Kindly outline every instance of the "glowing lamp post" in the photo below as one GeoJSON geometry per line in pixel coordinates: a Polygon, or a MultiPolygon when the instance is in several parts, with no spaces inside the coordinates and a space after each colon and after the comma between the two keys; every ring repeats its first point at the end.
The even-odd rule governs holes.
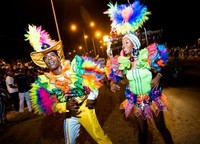
{"type": "MultiPolygon", "coordinates": [[[[84,53],[87,53],[88,50],[87,45],[86,39],[88,38],[87,34],[86,36],[83,28],[83,37],[85,44],[85,48],[84,53]]],[[[72,24],[70,28],[72,32],[73,31],[77,31],[77,26],[74,24],[72,24]]]]}

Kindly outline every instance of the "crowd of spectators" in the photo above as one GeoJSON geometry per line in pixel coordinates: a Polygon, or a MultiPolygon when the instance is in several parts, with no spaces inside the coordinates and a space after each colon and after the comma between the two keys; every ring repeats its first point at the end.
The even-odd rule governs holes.
{"type": "Polygon", "coordinates": [[[31,83],[33,83],[38,75],[43,73],[47,69],[43,69],[35,65],[31,60],[23,59],[19,59],[16,61],[13,60],[7,61],[4,59],[0,59],[0,87],[5,88],[6,88],[5,82],[6,74],[7,72],[11,70],[12,71],[16,74],[18,69],[22,69],[23,71],[28,77],[31,83]]]}
{"type": "Polygon", "coordinates": [[[189,46],[177,47],[173,47],[169,49],[169,56],[174,58],[177,59],[183,60],[184,59],[192,59],[199,58],[200,56],[200,46],[194,45],[193,46],[189,46]]]}
{"type": "Polygon", "coordinates": [[[7,113],[7,111],[11,111],[17,113],[23,113],[24,111],[24,103],[28,108],[29,112],[32,112],[32,107],[30,102],[29,89],[31,88],[31,84],[36,80],[37,76],[45,72],[46,70],[47,69],[43,69],[35,65],[31,60],[23,59],[19,59],[15,61],[13,60],[7,61],[4,59],[0,59],[0,88],[10,95],[9,96],[6,103],[6,112],[4,113],[7,113]],[[10,80],[8,80],[8,76],[14,77],[13,78],[13,85],[17,87],[16,95],[12,95],[16,93],[13,93],[8,88],[10,85],[10,80]],[[12,72],[12,76],[8,74],[12,72]]]}

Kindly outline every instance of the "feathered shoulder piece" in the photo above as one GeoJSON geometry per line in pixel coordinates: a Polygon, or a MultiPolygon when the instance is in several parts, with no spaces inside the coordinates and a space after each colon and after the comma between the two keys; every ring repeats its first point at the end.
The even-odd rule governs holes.
{"type": "Polygon", "coordinates": [[[144,22],[148,20],[148,15],[152,14],[151,13],[147,11],[147,7],[140,4],[141,3],[137,0],[131,4],[124,4],[118,5],[117,3],[114,5],[111,3],[108,4],[109,9],[108,10],[104,12],[104,14],[108,14],[109,17],[112,22],[111,25],[111,30],[112,32],[116,32],[119,35],[123,35],[127,33],[134,32],[140,28],[144,23],[144,22]]]}
{"type": "Polygon", "coordinates": [[[53,108],[55,105],[55,103],[57,99],[56,96],[51,93],[52,90],[49,89],[49,79],[44,75],[39,75],[37,79],[32,85],[32,87],[30,91],[31,102],[34,110],[35,110],[35,113],[40,114],[48,114],[46,115],[53,114],[54,112],[53,108]]]}
{"type": "Polygon", "coordinates": [[[95,62],[92,58],[88,57],[83,57],[76,55],[74,59],[73,59],[71,63],[71,68],[72,70],[76,75],[77,76],[72,78],[72,74],[71,76],[71,80],[77,85],[75,86],[86,88],[90,91],[94,91],[101,87],[102,85],[102,81],[104,78],[104,70],[99,64],[95,63],[95,62]],[[79,85],[81,86],[78,86],[79,85]]]}
{"type": "Polygon", "coordinates": [[[104,71],[105,69],[105,73],[107,76],[108,80],[111,80],[117,83],[121,81],[123,77],[123,71],[119,69],[120,67],[120,63],[119,65],[118,58],[121,56],[117,55],[112,58],[107,60],[106,67],[105,65],[104,71]]]}
{"type": "Polygon", "coordinates": [[[23,35],[25,36],[25,40],[28,41],[29,41],[30,44],[36,52],[39,52],[48,48],[56,43],[56,41],[52,40],[49,34],[44,29],[43,31],[41,26],[36,27],[38,26],[32,25],[28,25],[28,27],[27,34],[23,35]]]}
{"type": "Polygon", "coordinates": [[[147,47],[148,53],[148,57],[150,61],[151,67],[156,70],[159,71],[160,71],[163,66],[165,66],[168,61],[168,54],[167,47],[163,44],[151,43],[153,44],[151,44],[147,47]]]}
{"type": "Polygon", "coordinates": [[[87,73],[91,73],[102,74],[104,73],[104,69],[102,68],[100,64],[96,63],[91,57],[83,57],[76,55],[74,59],[73,59],[71,63],[73,71],[75,71],[80,74],[87,73]]]}

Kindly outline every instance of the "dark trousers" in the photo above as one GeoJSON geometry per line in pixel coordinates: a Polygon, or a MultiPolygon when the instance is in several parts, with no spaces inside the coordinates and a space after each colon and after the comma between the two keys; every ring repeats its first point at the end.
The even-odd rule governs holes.
{"type": "Polygon", "coordinates": [[[17,111],[19,111],[19,96],[18,92],[14,92],[16,93],[10,93],[10,96],[14,106],[14,110],[17,111]]]}

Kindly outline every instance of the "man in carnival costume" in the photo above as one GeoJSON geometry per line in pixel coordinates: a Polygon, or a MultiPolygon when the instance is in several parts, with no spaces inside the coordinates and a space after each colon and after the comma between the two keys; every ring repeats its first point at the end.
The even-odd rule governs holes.
{"type": "Polygon", "coordinates": [[[162,76],[161,70],[165,65],[167,63],[168,55],[167,49],[164,45],[155,43],[151,44],[145,48],[141,49],[141,45],[140,41],[138,37],[135,33],[143,24],[148,18],[149,13],[146,6],[141,5],[139,1],[136,1],[131,4],[124,4],[118,5],[117,3],[114,5],[110,3],[108,4],[109,8],[104,14],[108,14],[112,22],[111,27],[111,31],[118,35],[122,35],[122,50],[119,56],[112,57],[107,63],[106,68],[106,73],[110,82],[111,91],[115,92],[121,88],[118,84],[125,75],[129,83],[126,87],[125,93],[126,99],[121,103],[120,108],[124,110],[126,119],[132,114],[136,117],[139,130],[138,138],[140,143],[143,144],[147,143],[148,125],[147,120],[154,120],[156,126],[163,138],[164,142],[168,144],[172,144],[173,142],[171,135],[165,124],[164,119],[163,111],[167,111],[167,100],[166,96],[162,93],[162,89],[159,83],[162,76]]]}
{"type": "Polygon", "coordinates": [[[99,123],[96,115],[94,107],[95,101],[98,95],[98,89],[103,85],[100,82],[103,77],[104,73],[103,69],[92,60],[92,58],[81,57],[77,55],[75,57],[71,62],[69,60],[65,60],[62,47],[63,47],[61,40],[57,42],[51,39],[48,33],[44,30],[42,30],[41,26],[37,27],[34,25],[29,25],[27,33],[25,36],[27,41],[28,39],[35,51],[30,54],[31,58],[35,64],[41,67],[49,69],[49,72],[45,72],[43,75],[39,75],[36,81],[32,84],[32,88],[30,91],[31,101],[34,109],[36,113],[41,114],[47,115],[57,113],[63,113],[67,112],[71,115],[64,120],[64,130],[65,140],[66,144],[75,144],[76,140],[79,135],[80,127],[82,125],[96,142],[100,144],[110,144],[112,143],[108,137],[106,136],[99,123]]]}

